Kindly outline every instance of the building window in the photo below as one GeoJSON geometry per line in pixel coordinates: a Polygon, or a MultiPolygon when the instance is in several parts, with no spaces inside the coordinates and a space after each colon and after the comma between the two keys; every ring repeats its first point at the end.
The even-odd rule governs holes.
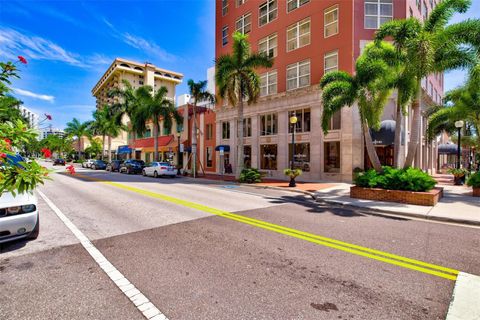
{"type": "Polygon", "coordinates": [[[212,140],[213,138],[213,124],[207,124],[206,127],[206,140],[212,140]]]}
{"type": "Polygon", "coordinates": [[[261,131],[260,135],[262,136],[275,135],[277,134],[277,126],[278,128],[277,118],[276,114],[267,114],[261,116],[261,131]]]}
{"type": "Polygon", "coordinates": [[[222,16],[225,16],[228,12],[228,0],[222,0],[222,16]]]}
{"type": "Polygon", "coordinates": [[[413,12],[412,8],[409,8],[409,17],[413,17],[413,12]]]}
{"type": "Polygon", "coordinates": [[[242,16],[236,21],[236,31],[246,34],[250,32],[251,30],[251,15],[250,13],[242,16]]]}
{"type": "Polygon", "coordinates": [[[224,26],[222,29],[222,44],[224,47],[227,43],[228,45],[228,26],[224,26]]]}
{"type": "MultiPolygon", "coordinates": [[[[309,172],[310,170],[310,144],[308,143],[296,143],[294,147],[294,158],[293,165],[295,169],[300,169],[305,172],[309,172]]],[[[292,161],[292,145],[290,142],[289,147],[289,166],[291,165],[292,161]]]]}
{"type": "Polygon", "coordinates": [[[303,5],[308,3],[311,0],[288,0],[287,3],[287,12],[290,12],[298,8],[303,5]]]}
{"type": "MultiPolygon", "coordinates": [[[[293,111],[288,112],[288,119],[294,115],[294,113],[297,118],[297,122],[295,126],[296,130],[294,131],[298,133],[306,132],[310,132],[311,120],[311,113],[310,108],[305,108],[307,109],[301,109],[293,111]]],[[[288,132],[292,134],[292,129],[293,127],[290,123],[288,126],[288,132]]]]}
{"type": "Polygon", "coordinates": [[[243,121],[243,137],[251,137],[252,135],[252,125],[251,118],[244,118],[243,121]]]}
{"type": "Polygon", "coordinates": [[[305,87],[310,85],[310,60],[300,62],[287,66],[287,90],[293,90],[298,88],[305,87]]]}
{"type": "Polygon", "coordinates": [[[341,128],[341,110],[338,110],[338,111],[334,113],[330,121],[329,128],[329,130],[340,130],[341,128]]]}
{"type": "Polygon", "coordinates": [[[378,29],[383,24],[393,19],[393,5],[392,0],[366,0],[365,4],[364,25],[365,29],[378,29]]]}
{"type": "Polygon", "coordinates": [[[259,6],[259,26],[262,26],[272,21],[277,18],[277,10],[278,12],[277,4],[277,0],[269,0],[259,6]]]}
{"type": "Polygon", "coordinates": [[[338,34],[338,6],[334,6],[334,7],[329,8],[324,11],[324,36],[325,38],[338,34]]]}
{"type": "Polygon", "coordinates": [[[326,53],[324,56],[324,74],[325,74],[332,71],[337,71],[338,69],[338,51],[334,51],[332,52],[326,53]]]}
{"type": "Polygon", "coordinates": [[[236,5],[237,7],[242,5],[248,0],[236,0],[236,5]]]}
{"type": "Polygon", "coordinates": [[[258,49],[259,53],[264,53],[271,58],[273,58],[277,56],[277,35],[276,33],[268,36],[264,38],[259,41],[258,49]]]}
{"type": "Polygon", "coordinates": [[[228,122],[223,122],[222,125],[222,139],[230,139],[230,123],[228,122]]]}
{"type": "Polygon", "coordinates": [[[428,9],[425,1],[423,1],[422,9],[421,11],[423,19],[426,20],[428,17],[428,9]]]}
{"type": "Polygon", "coordinates": [[[339,173],[340,171],[340,143],[339,141],[335,141],[333,142],[325,142],[324,145],[324,172],[329,173],[339,173]]]}
{"type": "Polygon", "coordinates": [[[260,96],[265,96],[278,93],[277,92],[277,71],[275,70],[276,71],[272,71],[262,74],[260,77],[260,96]]]}
{"type": "Polygon", "coordinates": [[[244,148],[244,167],[247,168],[251,168],[251,153],[252,151],[251,146],[247,145],[245,145],[244,148]]]}
{"type": "Polygon", "coordinates": [[[168,128],[164,126],[163,127],[163,135],[170,135],[171,133],[171,128],[172,127],[168,128]]]}
{"type": "Polygon", "coordinates": [[[277,170],[277,145],[275,144],[268,144],[266,145],[260,145],[261,165],[260,164],[261,169],[268,170],[277,170]]]}
{"type": "Polygon", "coordinates": [[[210,168],[213,167],[213,147],[207,147],[206,150],[206,167],[210,168]]]}
{"type": "Polygon", "coordinates": [[[292,25],[287,28],[287,51],[291,51],[305,46],[310,44],[310,18],[307,18],[292,25]]]}

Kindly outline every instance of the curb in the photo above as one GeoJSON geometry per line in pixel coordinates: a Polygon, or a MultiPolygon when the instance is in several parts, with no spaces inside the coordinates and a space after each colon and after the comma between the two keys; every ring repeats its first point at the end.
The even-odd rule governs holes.
{"type": "Polygon", "coordinates": [[[240,183],[236,183],[237,185],[255,188],[268,189],[283,191],[295,193],[302,194],[310,196],[315,200],[316,200],[315,194],[313,192],[305,191],[297,189],[288,189],[283,187],[267,186],[262,186],[254,184],[248,184],[240,183]]]}
{"type": "Polygon", "coordinates": [[[445,217],[432,216],[413,213],[403,212],[397,212],[388,210],[366,207],[358,206],[347,203],[343,201],[331,200],[327,200],[317,197],[314,198],[316,202],[330,204],[338,205],[344,207],[352,209],[361,209],[371,211],[378,213],[390,214],[391,215],[409,217],[415,218],[419,218],[423,220],[429,220],[443,222],[475,226],[480,226],[480,221],[460,219],[445,217]]]}

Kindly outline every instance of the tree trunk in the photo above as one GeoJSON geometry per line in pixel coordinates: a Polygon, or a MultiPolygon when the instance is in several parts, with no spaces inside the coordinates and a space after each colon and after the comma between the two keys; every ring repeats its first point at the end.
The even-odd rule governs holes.
{"type": "Polygon", "coordinates": [[[410,140],[408,146],[408,150],[407,157],[405,162],[404,167],[405,168],[413,166],[413,163],[417,149],[419,144],[421,112],[422,91],[421,84],[421,79],[418,83],[418,91],[416,100],[413,105],[412,108],[413,113],[412,126],[410,134],[410,140]]]}
{"type": "Polygon", "coordinates": [[[370,131],[366,121],[363,121],[362,126],[365,142],[365,144],[368,156],[374,168],[377,172],[381,172],[383,170],[378,156],[376,152],[375,147],[372,140],[370,131]]]}
{"type": "Polygon", "coordinates": [[[196,102],[197,104],[196,98],[193,105],[193,118],[192,139],[192,169],[193,177],[196,178],[196,174],[197,154],[197,131],[196,110],[196,102]]]}
{"type": "Polygon", "coordinates": [[[159,126],[158,119],[155,119],[154,124],[154,158],[157,163],[159,160],[158,155],[158,142],[159,130],[159,126]]]}
{"type": "Polygon", "coordinates": [[[78,139],[78,160],[80,160],[81,154],[81,141],[79,137],[78,139]]]}
{"type": "Polygon", "coordinates": [[[110,136],[108,136],[108,162],[111,162],[112,160],[111,152],[112,142],[112,137],[110,136]]]}
{"type": "Polygon", "coordinates": [[[104,133],[102,136],[102,155],[101,159],[104,160],[105,152],[105,139],[106,137],[104,133]]]}
{"type": "Polygon", "coordinates": [[[401,166],[400,160],[401,148],[401,139],[402,131],[401,133],[402,125],[402,119],[403,119],[401,103],[399,98],[399,94],[397,94],[396,117],[395,133],[394,142],[394,167],[396,168],[400,168],[401,166]]]}
{"type": "Polygon", "coordinates": [[[235,175],[236,179],[239,179],[242,170],[244,166],[244,152],[243,129],[243,122],[244,116],[243,111],[244,107],[243,94],[243,88],[241,88],[240,93],[238,109],[237,130],[237,159],[235,175]]]}

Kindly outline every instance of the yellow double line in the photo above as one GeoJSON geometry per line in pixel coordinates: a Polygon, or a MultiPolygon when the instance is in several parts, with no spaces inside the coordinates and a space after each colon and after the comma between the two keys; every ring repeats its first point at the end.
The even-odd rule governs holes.
{"type": "Polygon", "coordinates": [[[154,198],[219,216],[246,224],[303,240],[320,245],[357,255],[394,265],[440,277],[451,280],[456,280],[459,271],[457,270],[389,253],[382,251],[361,246],[313,234],[256,219],[209,207],[204,205],[149,191],[102,179],[85,176],[77,173],[76,176],[83,179],[101,182],[101,183],[154,198]]]}

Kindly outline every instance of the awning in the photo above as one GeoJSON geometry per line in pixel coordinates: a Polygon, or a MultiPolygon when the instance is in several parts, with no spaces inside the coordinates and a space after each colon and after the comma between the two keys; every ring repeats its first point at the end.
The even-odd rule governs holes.
{"type": "Polygon", "coordinates": [[[438,147],[438,154],[451,155],[456,155],[458,150],[458,146],[455,144],[439,144],[438,147]]]}
{"type": "Polygon", "coordinates": [[[224,152],[230,152],[230,146],[228,145],[219,145],[215,147],[215,151],[220,151],[220,148],[223,148],[224,152]]]}
{"type": "Polygon", "coordinates": [[[132,149],[128,146],[119,146],[117,150],[117,154],[128,154],[132,152],[132,149]]]}
{"type": "Polygon", "coordinates": [[[395,134],[395,130],[396,122],[392,120],[385,120],[381,122],[380,128],[378,131],[372,130],[371,131],[372,140],[374,145],[377,146],[387,146],[394,145],[395,134]]]}

